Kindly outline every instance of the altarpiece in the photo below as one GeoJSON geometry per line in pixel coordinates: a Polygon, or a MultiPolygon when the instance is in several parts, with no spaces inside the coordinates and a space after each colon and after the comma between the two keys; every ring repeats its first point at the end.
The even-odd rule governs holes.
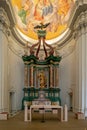
{"type": "Polygon", "coordinates": [[[45,38],[46,34],[46,30],[44,28],[49,25],[49,23],[44,25],[42,24],[37,26],[34,28],[39,30],[37,30],[38,38],[38,42],[30,47],[30,54],[29,56],[26,52],[22,57],[23,61],[24,61],[25,69],[25,76],[24,87],[23,92],[24,90],[24,96],[22,102],[22,110],[24,107],[24,102],[27,102],[29,106],[32,104],[47,104],[45,105],[54,104],[61,104],[60,94],[59,81],[59,72],[58,74],[59,62],[61,61],[61,57],[59,56],[55,56],[54,54],[54,50],[52,46],[46,43],[45,38]]]}

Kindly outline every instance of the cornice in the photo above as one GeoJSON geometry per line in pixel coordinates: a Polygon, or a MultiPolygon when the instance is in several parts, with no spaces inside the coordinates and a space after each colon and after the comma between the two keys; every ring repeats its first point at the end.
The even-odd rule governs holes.
{"type": "Polygon", "coordinates": [[[13,27],[11,33],[12,31],[12,36],[13,34],[14,38],[16,38],[17,42],[19,42],[22,46],[26,46],[25,45],[27,41],[20,36],[22,35],[20,35],[15,27],[13,27]]]}
{"type": "Polygon", "coordinates": [[[11,35],[10,34],[10,28],[9,30],[10,23],[6,13],[2,7],[0,7],[0,31],[1,31],[7,36],[11,35]]]}
{"type": "Polygon", "coordinates": [[[86,11],[87,9],[87,0],[76,0],[76,1],[71,13],[72,14],[69,21],[68,25],[71,30],[73,30],[73,26],[75,23],[78,17],[81,13],[86,11]]]}
{"type": "Polygon", "coordinates": [[[76,39],[83,34],[87,33],[87,10],[83,12],[77,17],[77,21],[76,19],[73,29],[74,27],[74,38],[76,39]]]}
{"type": "Polygon", "coordinates": [[[83,26],[83,27],[87,25],[87,10],[85,11],[80,13],[80,14],[77,18],[74,25],[74,28],[77,29],[81,26],[83,26]]]}
{"type": "Polygon", "coordinates": [[[15,16],[12,5],[11,4],[11,0],[6,0],[6,4],[9,6],[10,14],[10,16],[8,13],[9,19],[11,14],[13,21],[13,23],[11,19],[11,23],[13,26],[16,22],[15,16]]]}
{"type": "Polygon", "coordinates": [[[10,24],[9,20],[5,11],[1,6],[0,9],[0,23],[3,24],[7,29],[10,25],[10,24]]]}
{"type": "Polygon", "coordinates": [[[2,7],[7,14],[8,18],[10,22],[10,27],[13,27],[16,21],[15,19],[13,10],[11,4],[10,0],[0,0],[0,7],[2,7]]]}

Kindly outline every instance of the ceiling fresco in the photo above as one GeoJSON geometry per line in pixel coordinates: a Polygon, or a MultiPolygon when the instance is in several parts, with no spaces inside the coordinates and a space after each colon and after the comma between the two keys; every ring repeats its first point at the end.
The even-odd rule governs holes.
{"type": "Polygon", "coordinates": [[[47,32],[47,34],[46,39],[48,40],[53,39],[59,36],[64,32],[65,32],[67,28],[67,24],[70,17],[72,8],[73,8],[74,2],[76,0],[11,0],[12,5],[14,10],[16,21],[16,26],[22,33],[31,38],[37,40],[37,35],[36,31],[38,31],[34,29],[35,26],[40,24],[41,23],[45,24],[50,23],[48,27],[46,28],[47,32]]]}

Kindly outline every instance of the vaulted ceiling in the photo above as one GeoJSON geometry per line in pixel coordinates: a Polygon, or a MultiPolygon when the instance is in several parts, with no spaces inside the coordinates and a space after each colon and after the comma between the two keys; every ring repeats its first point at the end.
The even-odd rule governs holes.
{"type": "MultiPolygon", "coordinates": [[[[5,11],[8,17],[9,21],[9,28],[11,31],[13,37],[20,43],[24,46],[28,40],[31,46],[31,44],[36,43],[37,39],[37,30],[33,28],[37,25],[41,25],[39,24],[41,23],[45,24],[50,23],[48,27],[46,28],[47,34],[46,39],[49,44],[56,45],[57,45],[59,49],[60,47],[64,46],[65,42],[70,38],[73,32],[73,26],[79,14],[83,11],[87,9],[87,4],[85,4],[78,1],[80,0],[8,0],[10,1],[4,0],[0,0],[0,10],[2,7],[5,11]]],[[[5,23],[5,20],[4,21],[5,23]]]]}

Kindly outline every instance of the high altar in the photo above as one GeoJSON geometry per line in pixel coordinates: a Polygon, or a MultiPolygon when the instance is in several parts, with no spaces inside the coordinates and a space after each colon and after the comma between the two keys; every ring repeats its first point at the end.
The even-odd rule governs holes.
{"type": "Polygon", "coordinates": [[[44,25],[42,23],[41,26],[37,26],[34,28],[39,30],[37,30],[38,38],[38,42],[36,44],[32,45],[30,49],[30,53],[29,56],[26,52],[25,54],[22,58],[24,62],[25,66],[25,76],[24,87],[23,92],[24,90],[24,96],[22,102],[22,109],[24,109],[24,103],[27,102],[29,106],[32,104],[36,105],[41,104],[48,105],[53,104],[61,104],[60,94],[59,81],[59,73],[58,75],[59,62],[61,61],[61,57],[60,56],[56,56],[54,55],[54,51],[53,47],[46,43],[45,39],[46,33],[45,27],[49,25],[49,23],[44,25]]]}

